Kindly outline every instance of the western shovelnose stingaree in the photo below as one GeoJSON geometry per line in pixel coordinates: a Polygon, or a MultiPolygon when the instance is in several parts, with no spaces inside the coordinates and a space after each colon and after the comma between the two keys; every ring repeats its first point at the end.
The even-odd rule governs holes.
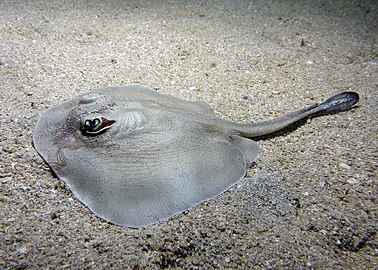
{"type": "Polygon", "coordinates": [[[40,119],[33,135],[34,147],[60,179],[64,180],[75,195],[98,216],[114,224],[131,227],[139,227],[160,221],[186,210],[225,191],[245,176],[246,170],[257,157],[259,146],[252,138],[272,133],[282,129],[301,119],[326,114],[336,113],[347,110],[356,104],[359,99],[358,93],[346,92],[335,95],[322,103],[313,105],[268,121],[250,124],[235,123],[217,117],[211,108],[204,103],[187,101],[159,93],[145,86],[132,85],[129,86],[102,88],[76,97],[48,110],[40,119]]]}

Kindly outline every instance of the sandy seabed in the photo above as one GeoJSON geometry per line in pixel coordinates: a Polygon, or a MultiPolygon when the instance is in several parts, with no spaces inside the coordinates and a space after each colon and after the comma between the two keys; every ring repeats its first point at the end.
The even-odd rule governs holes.
{"type": "Polygon", "coordinates": [[[171,268],[198,269],[224,268],[278,269],[377,269],[377,132],[378,70],[377,49],[378,9],[377,1],[192,1],[31,1],[4,1],[0,2],[0,74],[1,114],[0,170],[1,269],[70,269],[171,268]],[[56,178],[32,146],[32,134],[37,121],[44,111],[76,95],[98,87],[136,83],[149,85],[161,92],[185,99],[206,101],[224,118],[240,122],[257,122],[315,103],[341,91],[357,91],[360,95],[358,106],[344,113],[316,118],[258,141],[262,149],[259,158],[242,181],[221,195],[162,222],[139,229],[131,229],[110,224],[97,217],[73,196],[64,183],[56,178]]]}

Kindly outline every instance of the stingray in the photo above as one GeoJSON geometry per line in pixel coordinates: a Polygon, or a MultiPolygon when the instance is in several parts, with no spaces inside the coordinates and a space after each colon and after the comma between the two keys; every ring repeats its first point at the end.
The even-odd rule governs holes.
{"type": "Polygon", "coordinates": [[[244,177],[247,169],[257,157],[260,146],[250,138],[258,137],[278,131],[304,118],[336,113],[347,110],[356,104],[359,98],[358,94],[353,92],[344,92],[336,95],[319,104],[313,105],[268,121],[250,124],[231,122],[218,117],[206,103],[195,101],[187,101],[159,93],[145,86],[132,85],[128,86],[101,88],[78,96],[50,109],[39,119],[33,137],[34,147],[58,177],[64,181],[80,201],[98,216],[114,224],[131,227],[140,227],[161,221],[222,193],[244,177]]]}

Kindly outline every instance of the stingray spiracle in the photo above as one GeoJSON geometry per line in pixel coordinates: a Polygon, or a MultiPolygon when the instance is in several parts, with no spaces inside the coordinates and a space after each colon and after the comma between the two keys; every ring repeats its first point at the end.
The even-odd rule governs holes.
{"type": "Polygon", "coordinates": [[[145,124],[146,120],[144,113],[137,111],[128,111],[130,112],[125,112],[122,116],[122,128],[126,129],[125,130],[130,132],[136,130],[140,129],[145,124]]]}

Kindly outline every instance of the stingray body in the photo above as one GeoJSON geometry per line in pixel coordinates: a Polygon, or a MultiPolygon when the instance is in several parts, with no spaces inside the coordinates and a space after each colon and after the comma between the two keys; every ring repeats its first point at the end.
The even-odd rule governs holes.
{"type": "Polygon", "coordinates": [[[251,124],[233,123],[217,117],[207,104],[200,102],[191,102],[158,93],[147,87],[137,85],[129,86],[104,88],[80,95],[60,105],[50,109],[40,118],[33,136],[34,145],[36,149],[60,179],[64,180],[76,196],[96,214],[102,218],[115,224],[132,227],[140,227],[162,220],[222,193],[245,176],[246,170],[257,157],[259,147],[251,138],[275,132],[303,118],[342,111],[352,107],[358,100],[358,95],[353,92],[344,92],[323,102],[266,122],[251,124]]]}

